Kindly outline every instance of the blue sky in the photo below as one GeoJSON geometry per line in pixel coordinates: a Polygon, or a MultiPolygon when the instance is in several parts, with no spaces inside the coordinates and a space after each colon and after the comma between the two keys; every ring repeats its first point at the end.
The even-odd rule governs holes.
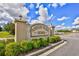
{"type": "Polygon", "coordinates": [[[67,28],[79,28],[79,25],[75,25],[78,24],[79,24],[79,3],[20,3],[22,4],[16,3],[9,3],[11,4],[7,3],[3,4],[4,3],[0,3],[0,26],[4,25],[2,24],[7,24],[7,23],[12,21],[21,14],[21,15],[27,19],[24,19],[30,23],[30,24],[37,23],[43,23],[47,25],[53,24],[51,25],[53,25],[59,29],[60,28],[64,28],[62,29],[67,28]]]}
{"type": "Polygon", "coordinates": [[[24,6],[29,9],[30,12],[26,15],[29,16],[31,20],[29,21],[36,19],[39,17],[39,14],[38,11],[39,11],[39,8],[42,5],[44,8],[47,8],[48,17],[50,17],[51,15],[54,15],[51,17],[51,20],[47,20],[44,22],[45,24],[51,24],[51,23],[55,26],[57,26],[57,25],[62,25],[67,27],[68,26],[69,27],[70,26],[70,27],[76,25],[72,23],[75,21],[76,18],[79,17],[79,3],[63,3],[63,4],[59,4],[59,3],[58,4],[57,3],[56,4],[52,4],[52,3],[41,3],[41,4],[40,3],[38,8],[36,8],[37,7],[37,4],[36,3],[30,4],[30,3],[26,3],[24,6]],[[62,20],[59,20],[59,19],[62,19],[62,20]],[[36,11],[38,12],[36,13],[36,11]],[[63,19],[62,18],[63,18],[63,19]]]}

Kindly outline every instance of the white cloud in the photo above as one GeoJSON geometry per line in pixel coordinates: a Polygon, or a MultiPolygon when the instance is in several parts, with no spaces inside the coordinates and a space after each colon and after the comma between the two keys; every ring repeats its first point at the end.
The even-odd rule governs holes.
{"type": "Polygon", "coordinates": [[[21,15],[23,16],[27,16],[27,13],[29,13],[29,10],[25,7],[21,7],[20,12],[21,15]]]}
{"type": "Polygon", "coordinates": [[[52,5],[54,8],[58,7],[58,4],[57,3],[53,3],[52,5]]]}
{"type": "Polygon", "coordinates": [[[43,22],[48,18],[41,16],[39,16],[38,19],[39,20],[43,22]]]}
{"type": "Polygon", "coordinates": [[[52,4],[48,4],[48,7],[52,6],[50,5],[52,4]]]}
{"type": "Polygon", "coordinates": [[[30,7],[30,9],[34,8],[34,4],[32,2],[29,7],[30,7]]]}
{"type": "Polygon", "coordinates": [[[57,30],[67,29],[70,30],[73,28],[69,26],[59,25],[58,25],[54,28],[57,30]]]}
{"type": "Polygon", "coordinates": [[[62,17],[57,19],[57,20],[62,21],[68,19],[69,17],[64,16],[62,17]]]}
{"type": "Polygon", "coordinates": [[[42,16],[46,17],[48,15],[48,11],[47,8],[42,7],[44,6],[40,6],[39,9],[39,15],[42,16]]]}
{"type": "Polygon", "coordinates": [[[48,12],[47,8],[44,8],[42,4],[41,6],[40,6],[38,11],[36,11],[36,15],[38,12],[40,16],[36,19],[38,20],[33,20],[32,19],[31,24],[36,23],[43,23],[48,20],[50,20],[53,16],[53,14],[50,14],[52,15],[48,17],[48,12]]]}
{"type": "Polygon", "coordinates": [[[46,19],[47,21],[48,16],[48,12],[47,8],[44,8],[42,4],[39,9],[39,11],[38,11],[40,16],[38,18],[39,21],[44,22],[46,19]]]}
{"type": "Polygon", "coordinates": [[[76,25],[76,28],[79,28],[79,25],[76,25]]]}
{"type": "Polygon", "coordinates": [[[51,14],[50,18],[49,16],[47,20],[51,20],[51,18],[55,15],[51,14]]]}
{"type": "Polygon", "coordinates": [[[64,27],[62,25],[58,25],[55,27],[59,28],[64,27]]]}
{"type": "Polygon", "coordinates": [[[76,26],[72,26],[72,28],[76,28],[76,26]]]}
{"type": "Polygon", "coordinates": [[[79,18],[78,16],[75,20],[74,18],[74,22],[71,24],[77,25],[75,24],[79,24],[79,18]]]}
{"type": "Polygon", "coordinates": [[[76,28],[74,29],[79,28],[79,25],[75,25],[77,26],[72,26],[72,30],[74,28],[76,28]]]}
{"type": "Polygon", "coordinates": [[[54,3],[53,2],[52,7],[57,8],[58,6],[62,7],[67,4],[65,3],[54,3]]]}
{"type": "Polygon", "coordinates": [[[64,23],[60,24],[64,26],[66,24],[64,23]]]}
{"type": "Polygon", "coordinates": [[[55,28],[56,30],[60,30],[64,28],[65,27],[61,25],[57,25],[55,28]]]}
{"type": "Polygon", "coordinates": [[[0,20],[0,25],[7,24],[9,22],[7,21],[2,20],[1,22],[0,20]]]}
{"type": "Polygon", "coordinates": [[[3,10],[3,12],[6,12],[13,17],[17,17],[21,14],[27,13],[26,14],[30,11],[22,5],[25,5],[23,4],[17,3],[19,4],[15,3],[10,4],[12,3],[4,3],[6,4],[1,4],[0,9],[0,11],[3,10]]]}
{"type": "Polygon", "coordinates": [[[28,14],[27,13],[30,11],[28,9],[24,7],[24,4],[18,3],[0,3],[0,22],[1,20],[8,21],[8,22],[14,20],[14,18],[18,17],[20,14],[24,16],[28,14]]]}
{"type": "Polygon", "coordinates": [[[1,15],[2,19],[3,18],[5,17],[6,18],[4,19],[9,18],[13,20],[13,16],[12,18],[9,13],[5,12],[4,11],[1,15]]]}
{"type": "MultiPolygon", "coordinates": [[[[6,2],[5,4],[0,4],[0,12],[3,11],[2,13],[6,13],[6,14],[9,14],[10,16],[15,16],[15,14],[18,15],[18,12],[15,10],[18,9],[18,7],[16,7],[17,6],[16,4],[13,4],[13,5],[12,4],[7,4],[6,2]],[[16,5],[16,6],[15,5],[16,5]]],[[[1,16],[2,14],[0,14],[1,16]]]]}
{"type": "Polygon", "coordinates": [[[62,7],[67,4],[65,3],[60,3],[58,4],[62,7]]]}
{"type": "Polygon", "coordinates": [[[40,16],[36,19],[38,20],[33,20],[32,19],[31,24],[38,23],[43,23],[47,20],[48,16],[48,12],[47,8],[44,8],[42,4],[39,8],[39,11],[35,13],[39,13],[40,16]]]}
{"type": "Polygon", "coordinates": [[[40,4],[41,3],[37,3],[36,9],[37,8],[39,8],[40,4]]]}
{"type": "Polygon", "coordinates": [[[37,14],[38,14],[38,11],[34,12],[37,14]]]}
{"type": "Polygon", "coordinates": [[[33,20],[32,19],[31,24],[40,23],[44,23],[42,21],[38,20],[33,20]]]}

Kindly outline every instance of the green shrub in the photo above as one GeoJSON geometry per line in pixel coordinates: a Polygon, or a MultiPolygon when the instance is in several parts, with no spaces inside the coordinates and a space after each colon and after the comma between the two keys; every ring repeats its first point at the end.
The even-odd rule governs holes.
{"type": "Polygon", "coordinates": [[[45,46],[49,45],[49,43],[47,39],[44,39],[43,42],[43,46],[45,46]]]}
{"type": "Polygon", "coordinates": [[[50,42],[50,37],[47,37],[47,42],[51,43],[50,42]]]}
{"type": "Polygon", "coordinates": [[[15,41],[13,40],[15,39],[6,39],[5,42],[7,44],[15,41]]]}
{"type": "Polygon", "coordinates": [[[40,42],[40,44],[41,48],[44,44],[43,40],[45,39],[43,38],[39,38],[40,42]]]}
{"type": "Polygon", "coordinates": [[[21,43],[20,41],[21,50],[22,52],[26,52],[32,50],[33,46],[31,41],[22,41],[21,43]]]}
{"type": "Polygon", "coordinates": [[[60,37],[58,36],[54,36],[56,42],[60,41],[60,37]]]}
{"type": "Polygon", "coordinates": [[[49,43],[53,43],[54,41],[55,40],[51,37],[49,37],[49,43]]]}
{"type": "Polygon", "coordinates": [[[4,43],[0,43],[0,56],[4,56],[5,54],[5,44],[4,43]]]}
{"type": "Polygon", "coordinates": [[[19,54],[20,54],[21,49],[20,48],[19,44],[15,42],[14,42],[7,44],[5,48],[5,55],[8,56],[15,56],[19,54]]]}
{"type": "Polygon", "coordinates": [[[58,42],[59,41],[62,39],[58,36],[55,36],[58,42]]]}
{"type": "Polygon", "coordinates": [[[5,45],[5,40],[0,40],[0,43],[4,43],[5,45]]]}
{"type": "Polygon", "coordinates": [[[35,48],[36,49],[41,47],[41,41],[38,39],[32,39],[33,48],[35,48]]]}
{"type": "Polygon", "coordinates": [[[49,45],[49,37],[47,38],[41,38],[39,39],[41,43],[40,42],[41,45],[42,46],[40,47],[49,45]]]}
{"type": "Polygon", "coordinates": [[[46,38],[33,39],[30,41],[31,40],[24,41],[26,40],[19,42],[8,41],[7,43],[9,43],[9,44],[6,45],[6,48],[3,44],[0,44],[0,52],[1,50],[0,55],[4,55],[4,51],[5,51],[5,55],[8,56],[14,56],[24,52],[27,52],[33,49],[33,48],[36,49],[41,48],[39,47],[44,47],[49,45],[49,43],[53,43],[57,42],[61,40],[59,36],[53,36],[46,38]],[[3,48],[5,47],[5,49],[3,48]],[[10,42],[11,42],[12,43],[10,43],[10,42]]]}
{"type": "Polygon", "coordinates": [[[51,36],[51,41],[52,39],[54,43],[60,41],[61,40],[59,36],[51,36]]]}

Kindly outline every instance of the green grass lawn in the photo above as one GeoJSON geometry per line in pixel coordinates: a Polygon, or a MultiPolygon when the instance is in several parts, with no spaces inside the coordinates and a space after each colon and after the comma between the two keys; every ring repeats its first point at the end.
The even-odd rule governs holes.
{"type": "Polygon", "coordinates": [[[0,34],[0,38],[5,38],[14,37],[14,35],[12,35],[8,32],[4,31],[1,31],[0,34]]]}

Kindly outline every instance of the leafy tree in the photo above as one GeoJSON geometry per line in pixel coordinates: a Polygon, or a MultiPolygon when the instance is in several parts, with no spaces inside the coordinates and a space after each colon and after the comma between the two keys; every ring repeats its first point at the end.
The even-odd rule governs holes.
{"type": "Polygon", "coordinates": [[[72,32],[69,30],[59,30],[56,32],[72,32]]]}
{"type": "Polygon", "coordinates": [[[9,33],[14,35],[15,33],[15,25],[13,23],[9,23],[4,25],[4,30],[9,32],[9,33]]]}
{"type": "Polygon", "coordinates": [[[2,31],[2,27],[0,27],[0,31],[2,31]]]}

